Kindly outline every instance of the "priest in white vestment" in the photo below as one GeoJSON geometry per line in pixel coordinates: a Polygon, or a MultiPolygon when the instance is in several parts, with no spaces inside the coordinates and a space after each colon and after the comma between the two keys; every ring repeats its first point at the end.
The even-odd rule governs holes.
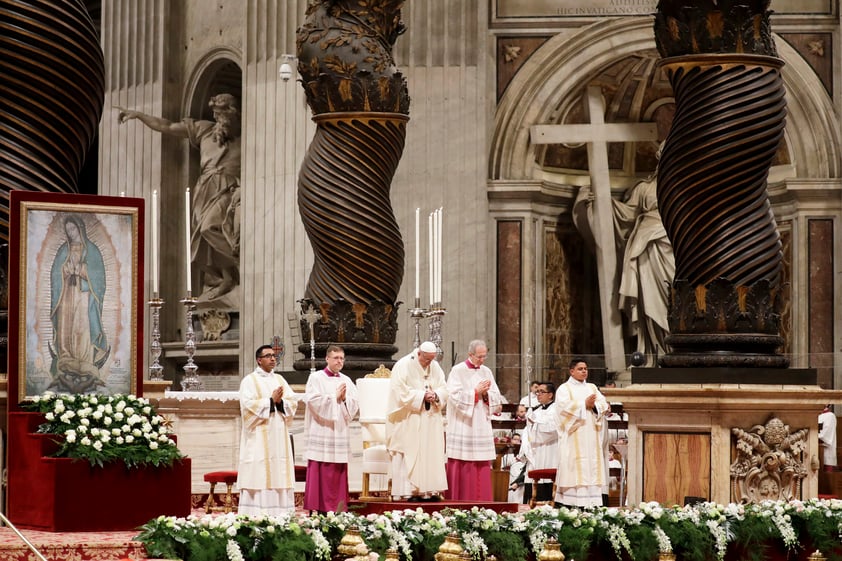
{"type": "Polygon", "coordinates": [[[601,506],[603,502],[603,489],[607,482],[607,469],[603,443],[605,436],[603,429],[606,414],[610,411],[610,405],[595,385],[587,382],[588,370],[587,363],[581,359],[573,359],[570,364],[570,377],[556,392],[555,410],[558,422],[559,446],[559,460],[556,479],[556,502],[566,506],[583,507],[601,506]]]}
{"type": "Polygon", "coordinates": [[[454,365],[448,377],[447,384],[448,397],[446,442],[448,491],[445,497],[452,500],[493,501],[491,478],[491,463],[496,457],[491,418],[502,410],[502,397],[491,370],[483,364],[488,354],[486,342],[474,339],[469,345],[467,360],[454,365]]]}
{"type": "Polygon", "coordinates": [[[304,400],[306,407],[304,424],[307,437],[307,469],[304,502],[304,509],[321,513],[346,511],[349,503],[348,480],[348,465],[351,456],[350,445],[350,423],[359,410],[356,386],[349,377],[341,372],[345,359],[344,349],[331,344],[326,351],[326,369],[310,373],[306,387],[304,400]]]}
{"type": "Polygon", "coordinates": [[[242,423],[237,486],[240,491],[238,514],[257,515],[277,515],[294,512],[294,460],[288,428],[296,412],[298,398],[281,375],[274,373],[276,359],[272,346],[264,345],[256,350],[257,368],[241,381],[239,394],[242,423]]]}
{"type": "Polygon", "coordinates": [[[837,465],[837,456],[836,452],[837,444],[836,430],[837,426],[837,420],[830,404],[827,404],[818,418],[818,422],[820,426],[819,436],[818,434],[820,448],[822,451],[822,465],[831,468],[827,471],[834,470],[837,465]]]}
{"type": "Polygon", "coordinates": [[[436,359],[437,349],[432,342],[424,342],[418,348],[399,360],[393,367],[387,404],[386,437],[388,450],[391,457],[392,494],[394,499],[425,500],[435,499],[447,489],[445,462],[444,426],[442,413],[447,399],[447,391],[444,373],[436,359]]]}

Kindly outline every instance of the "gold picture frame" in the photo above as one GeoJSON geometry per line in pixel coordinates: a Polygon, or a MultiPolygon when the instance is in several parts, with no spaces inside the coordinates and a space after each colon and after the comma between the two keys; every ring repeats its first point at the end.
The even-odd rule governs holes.
{"type": "Polygon", "coordinates": [[[142,394],[142,363],[138,339],[143,328],[142,311],[143,199],[134,198],[12,191],[10,212],[9,323],[9,394],[22,403],[46,392],[78,394],[142,394]]]}

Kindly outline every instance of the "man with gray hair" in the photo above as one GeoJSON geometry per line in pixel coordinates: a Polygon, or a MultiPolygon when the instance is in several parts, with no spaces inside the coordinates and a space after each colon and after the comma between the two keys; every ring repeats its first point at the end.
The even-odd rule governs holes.
{"type": "Polygon", "coordinates": [[[443,371],[436,359],[437,347],[428,340],[400,360],[393,366],[387,403],[386,437],[388,450],[391,457],[392,495],[395,500],[409,500],[413,501],[438,500],[447,487],[443,418],[442,414],[448,395],[443,371]]]}
{"type": "Polygon", "coordinates": [[[453,366],[448,377],[447,386],[448,395],[446,444],[447,458],[448,500],[493,501],[493,493],[491,481],[491,463],[496,456],[491,418],[502,410],[502,397],[491,370],[483,364],[489,354],[486,343],[481,340],[472,340],[468,347],[468,359],[453,366]]]}

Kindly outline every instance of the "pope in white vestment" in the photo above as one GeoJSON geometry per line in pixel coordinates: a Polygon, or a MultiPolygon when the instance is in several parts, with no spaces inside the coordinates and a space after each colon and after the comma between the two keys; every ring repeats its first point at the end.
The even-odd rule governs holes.
{"type": "Polygon", "coordinates": [[[555,411],[558,422],[559,446],[559,462],[557,470],[555,502],[569,506],[588,507],[602,505],[602,492],[607,483],[607,470],[603,444],[605,435],[602,425],[606,414],[610,409],[610,405],[595,385],[586,382],[588,372],[587,365],[583,360],[573,359],[570,368],[570,378],[556,391],[555,411]]]}
{"type": "Polygon", "coordinates": [[[388,450],[392,459],[391,469],[392,493],[396,499],[405,498],[418,499],[430,497],[447,490],[445,463],[444,426],[442,413],[447,399],[447,392],[444,373],[435,358],[437,350],[434,344],[426,341],[417,349],[399,360],[393,367],[387,404],[386,438],[388,450]]]}
{"type": "Polygon", "coordinates": [[[239,391],[242,425],[237,486],[240,491],[239,514],[256,515],[276,515],[294,512],[294,460],[288,428],[296,412],[298,398],[281,375],[274,373],[275,357],[271,347],[267,345],[259,348],[256,355],[259,366],[242,380],[239,391]]]}

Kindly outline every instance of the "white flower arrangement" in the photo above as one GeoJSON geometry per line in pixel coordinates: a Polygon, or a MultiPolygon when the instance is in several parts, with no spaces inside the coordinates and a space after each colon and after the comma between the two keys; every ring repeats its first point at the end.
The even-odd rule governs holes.
{"type": "MultiPolygon", "coordinates": [[[[417,509],[359,516],[349,513],[312,516],[252,517],[237,515],[191,517],[184,519],[160,517],[146,524],[136,539],[143,542],[149,556],[191,560],[190,544],[200,535],[204,555],[211,549],[220,553],[216,558],[240,561],[230,542],[241,545],[243,561],[261,560],[258,544],[270,542],[277,548],[295,542],[297,549],[290,548],[284,561],[294,561],[314,558],[293,556],[294,551],[308,550],[317,560],[328,561],[335,552],[341,538],[351,526],[356,526],[370,550],[384,556],[387,549],[397,549],[402,560],[410,561],[417,555],[430,557],[447,534],[456,533],[473,559],[484,559],[493,554],[501,557],[488,540],[496,533],[508,534],[520,540],[524,560],[530,551],[537,557],[550,537],[557,539],[565,557],[580,559],[597,549],[615,554],[619,558],[652,559],[659,553],[675,553],[680,558],[691,552],[722,560],[732,543],[747,543],[751,546],[766,542],[753,542],[738,533],[760,527],[768,529],[764,539],[778,540],[784,548],[814,547],[823,540],[823,554],[832,556],[834,547],[839,546],[842,529],[842,500],[815,500],[806,501],[774,502],[746,506],[706,503],[691,506],[666,508],[654,503],[644,503],[638,508],[620,510],[603,508],[585,510],[545,507],[517,513],[497,514],[483,509],[449,510],[429,514],[417,509]],[[808,530],[808,518],[822,528],[808,530]],[[635,535],[649,538],[638,544],[635,535]],[[252,549],[245,546],[250,540],[256,545],[252,549]],[[698,539],[687,528],[694,528],[698,539]],[[641,544],[648,540],[648,550],[641,544]]],[[[520,556],[507,556],[505,561],[521,561],[520,556]]]]}
{"type": "Polygon", "coordinates": [[[58,435],[59,449],[55,456],[87,460],[93,465],[102,466],[110,462],[121,461],[130,467],[150,465],[157,466],[169,466],[183,457],[172,439],[165,419],[156,413],[153,406],[147,400],[131,395],[104,395],[90,394],[82,395],[56,394],[48,392],[22,405],[23,409],[43,413],[46,422],[39,427],[37,432],[58,435]]]}

